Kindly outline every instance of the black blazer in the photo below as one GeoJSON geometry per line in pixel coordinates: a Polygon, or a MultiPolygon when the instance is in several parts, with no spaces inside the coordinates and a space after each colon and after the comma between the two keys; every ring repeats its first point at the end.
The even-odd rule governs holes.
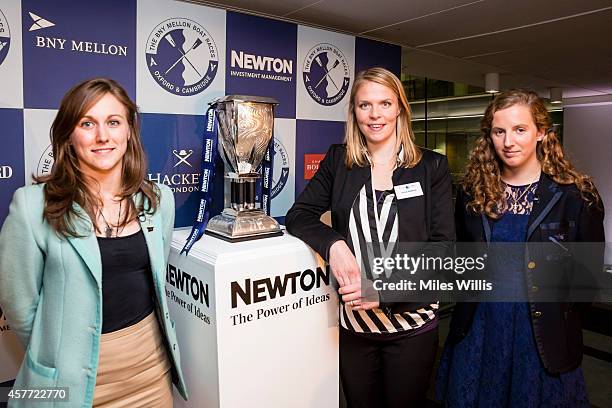
{"type": "MultiPolygon", "coordinates": [[[[308,244],[327,261],[329,260],[329,249],[334,242],[346,239],[348,235],[350,210],[363,185],[371,178],[370,167],[353,166],[350,170],[345,166],[346,146],[338,144],[330,147],[317,172],[305,188],[287,214],[285,221],[288,231],[308,244]],[[332,226],[331,228],[320,221],[320,215],[331,209],[332,226]]],[[[398,231],[398,242],[430,242],[435,252],[435,245],[440,244],[439,251],[448,250],[447,245],[455,239],[455,231],[452,210],[452,184],[446,156],[422,148],[422,160],[413,168],[398,168],[392,173],[393,186],[419,181],[423,187],[423,196],[397,200],[397,209],[399,218],[398,231]]],[[[396,312],[421,307],[425,303],[411,304],[395,304],[390,312],[396,312]]]]}
{"type": "MultiPolygon", "coordinates": [[[[559,269],[569,266],[539,250],[529,250],[529,243],[550,242],[549,237],[569,242],[604,242],[603,210],[590,206],[581,198],[579,190],[573,185],[559,185],[542,172],[537,189],[533,209],[528,221],[524,267],[528,298],[536,298],[545,277],[559,275],[559,269]]],[[[582,332],[579,311],[581,304],[566,302],[545,302],[533,300],[529,302],[530,306],[532,327],[539,354],[545,368],[551,374],[565,373],[579,366],[582,359],[582,332]]],[[[455,215],[458,242],[490,242],[493,221],[484,215],[465,209],[471,198],[461,190],[457,195],[455,215]]],[[[450,342],[459,342],[466,336],[470,329],[477,303],[458,303],[454,310],[449,335],[450,342]]],[[[603,265],[603,244],[600,250],[591,254],[590,265],[603,265]]]]}

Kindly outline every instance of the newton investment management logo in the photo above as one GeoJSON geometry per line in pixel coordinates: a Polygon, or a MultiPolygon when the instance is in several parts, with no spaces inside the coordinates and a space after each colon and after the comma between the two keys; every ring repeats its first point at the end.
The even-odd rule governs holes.
{"type": "Polygon", "coordinates": [[[231,63],[230,76],[235,77],[239,77],[287,82],[292,82],[293,78],[293,60],[275,57],[258,55],[246,53],[242,51],[238,51],[231,49],[231,63]]]}
{"type": "Polygon", "coordinates": [[[147,40],[145,52],[146,62],[149,72],[157,84],[168,92],[182,96],[190,96],[198,94],[208,88],[215,78],[219,62],[218,50],[215,41],[208,31],[201,25],[190,19],[176,17],[164,21],[157,25],[150,34],[147,40]]]}
{"type": "Polygon", "coordinates": [[[3,63],[7,55],[10,47],[10,28],[8,24],[8,21],[0,8],[0,65],[3,63]]]}

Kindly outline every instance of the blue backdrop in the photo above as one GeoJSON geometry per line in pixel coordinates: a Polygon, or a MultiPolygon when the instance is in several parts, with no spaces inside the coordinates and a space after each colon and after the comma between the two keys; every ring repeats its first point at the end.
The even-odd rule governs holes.
{"type": "MultiPolygon", "coordinates": [[[[0,3],[0,119],[2,125],[0,157],[0,224],[5,219],[14,189],[31,182],[31,176],[53,164],[48,130],[64,93],[80,81],[97,76],[111,77],[121,83],[139,106],[142,114],[142,136],[149,161],[149,178],[169,185],[176,194],[176,226],[191,226],[197,206],[204,114],[210,101],[225,94],[261,95],[277,98],[275,133],[278,174],[274,178],[273,216],[282,217],[305,185],[304,158],[308,157],[311,172],[315,157],[326,152],[330,144],[342,142],[348,97],[343,90],[350,89],[356,72],[370,66],[384,66],[400,74],[401,47],[314,28],[192,4],[167,0],[117,0],[84,2],[75,0],[10,0],[0,3]],[[332,101],[317,101],[320,94],[332,101]]],[[[220,162],[215,184],[214,214],[223,208],[223,173],[220,162]]]]}

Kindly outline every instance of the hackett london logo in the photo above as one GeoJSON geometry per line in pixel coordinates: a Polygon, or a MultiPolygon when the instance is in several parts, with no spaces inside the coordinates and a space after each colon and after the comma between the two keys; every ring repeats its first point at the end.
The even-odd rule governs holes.
{"type": "Polygon", "coordinates": [[[176,167],[180,165],[180,164],[184,164],[190,166],[188,167],[192,167],[192,165],[186,160],[193,154],[193,150],[191,149],[188,151],[184,149],[182,149],[179,151],[173,150],[173,154],[177,159],[178,157],[178,162],[173,166],[176,167]]]}
{"type": "Polygon", "coordinates": [[[193,165],[187,160],[193,155],[194,151],[193,149],[182,149],[178,150],[172,150],[172,154],[176,160],[172,168],[175,169],[176,173],[149,173],[148,178],[149,180],[168,185],[174,193],[191,193],[199,190],[200,176],[199,172],[180,172],[181,169],[185,170],[189,169],[193,171],[193,165]]]}
{"type": "Polygon", "coordinates": [[[289,166],[289,156],[284,146],[278,139],[274,139],[274,150],[275,154],[274,157],[273,184],[271,194],[271,198],[275,198],[284,188],[287,183],[290,169],[289,166]]]}
{"type": "Polygon", "coordinates": [[[349,89],[350,81],[350,72],[349,65],[345,56],[339,48],[331,44],[326,43],[322,43],[315,46],[308,52],[304,61],[303,72],[303,78],[304,84],[309,95],[318,103],[325,106],[331,106],[336,104],[343,99],[349,89]]]}
{"type": "Polygon", "coordinates": [[[154,80],[165,90],[176,95],[187,96],[198,94],[210,86],[216,76],[218,65],[218,51],[215,41],[208,31],[202,25],[192,20],[178,17],[166,20],[156,26],[148,37],[146,45],[146,60],[147,66],[154,80]]]}
{"type": "MultiPolygon", "coordinates": [[[[70,39],[62,37],[55,37],[39,35],[33,35],[34,45],[38,48],[42,48],[53,49],[61,51],[69,51],[79,53],[108,55],[122,57],[127,57],[128,51],[128,47],[120,44],[110,44],[99,42],[85,41],[81,39],[70,39]]],[[[32,25],[28,31],[31,32],[49,28],[56,25],[48,20],[31,12],[28,12],[32,20],[32,25]]]]}
{"type": "Polygon", "coordinates": [[[0,10],[0,65],[2,64],[8,54],[9,49],[10,45],[10,29],[6,18],[1,9],[0,10]]]}

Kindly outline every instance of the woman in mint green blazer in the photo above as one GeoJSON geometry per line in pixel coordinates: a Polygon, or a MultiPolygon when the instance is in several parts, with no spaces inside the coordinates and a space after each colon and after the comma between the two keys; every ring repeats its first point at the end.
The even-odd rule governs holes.
{"type": "MultiPolygon", "coordinates": [[[[146,162],[139,134],[137,108],[120,85],[109,79],[100,78],[82,82],[64,96],[51,130],[51,135],[55,164],[50,176],[35,179],[36,184],[18,189],[15,193],[7,218],[0,233],[0,304],[13,330],[25,348],[25,356],[13,389],[56,387],[66,387],[69,391],[69,403],[57,405],[74,407],[127,405],[153,407],[172,406],[171,380],[185,400],[187,395],[180,364],[180,356],[173,322],[170,318],[165,295],[164,280],[174,220],[174,196],[168,187],[145,180],[146,162]]],[[[8,406],[29,406],[32,401],[11,399],[8,406]]]]}

